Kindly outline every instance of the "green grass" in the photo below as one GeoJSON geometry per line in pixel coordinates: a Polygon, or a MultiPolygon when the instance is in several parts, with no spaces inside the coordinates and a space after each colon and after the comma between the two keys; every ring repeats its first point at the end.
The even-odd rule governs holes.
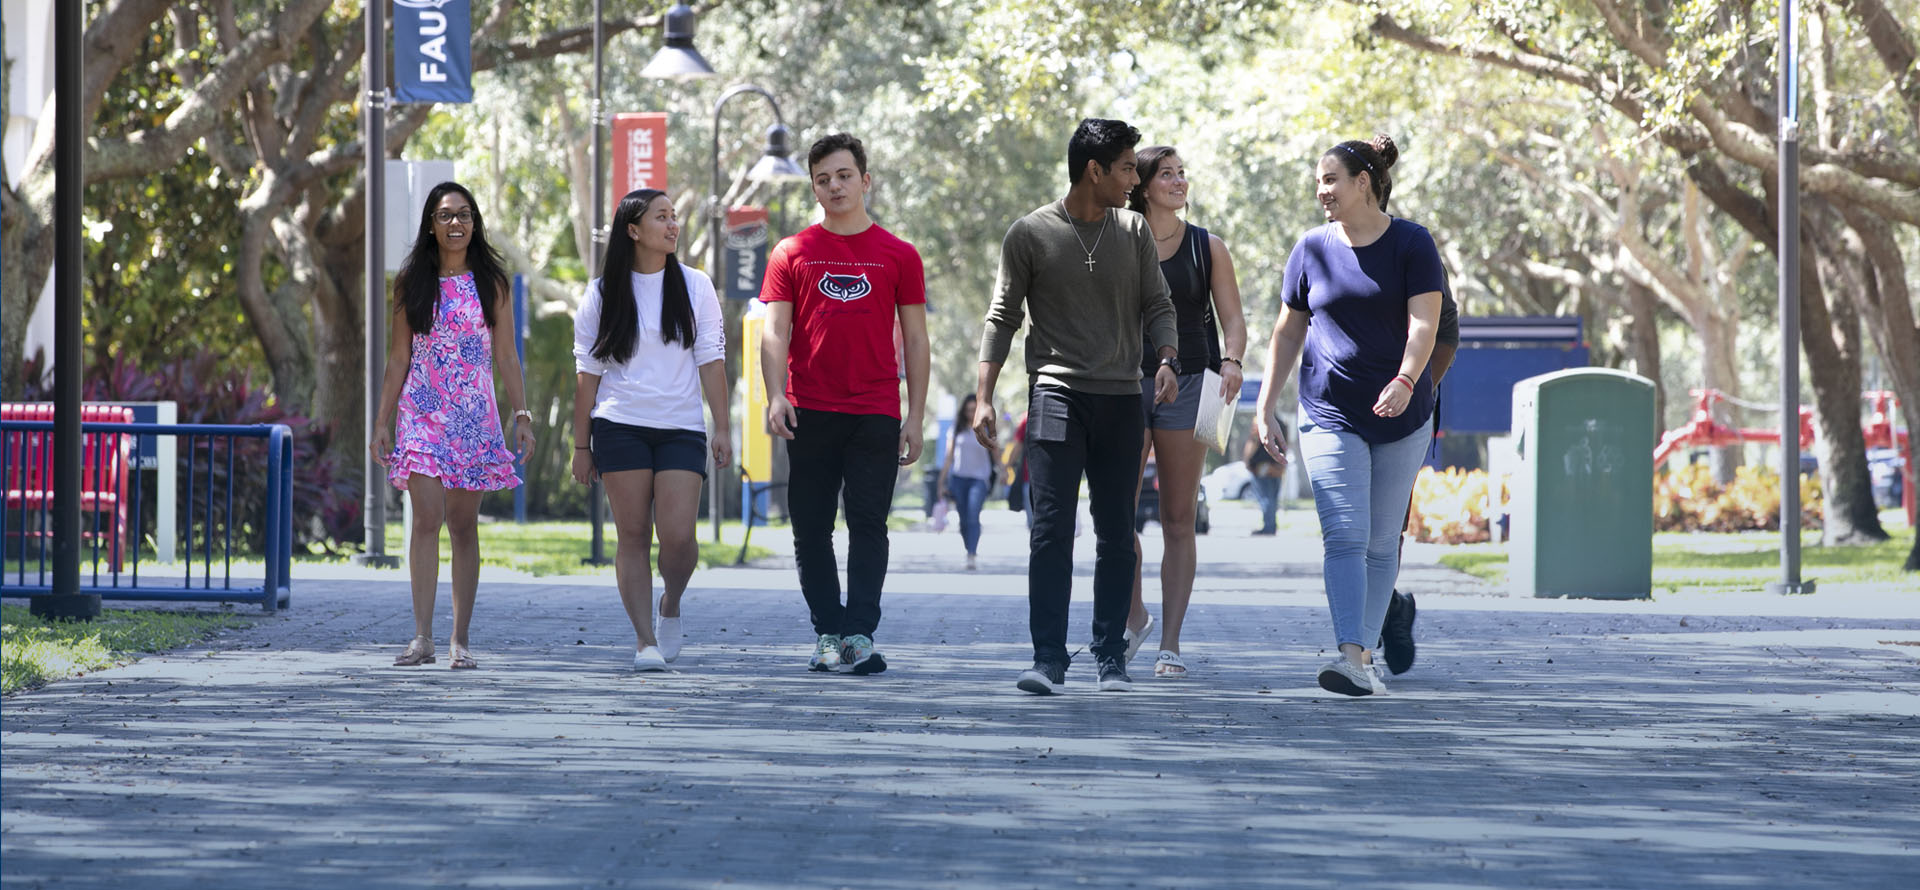
{"type": "MultiPolygon", "coordinates": [[[[486,523],[479,527],[481,565],[513,569],[537,576],[612,573],[612,566],[593,566],[582,562],[591,552],[591,528],[588,522],[532,522],[522,525],[509,522],[486,523]]],[[[722,541],[711,541],[711,526],[703,522],[698,525],[696,537],[700,551],[699,567],[733,566],[741,551],[742,525],[737,522],[722,523],[722,541]]],[[[406,554],[406,532],[397,518],[392,516],[387,528],[387,553],[406,554]]],[[[604,551],[609,560],[615,551],[619,534],[610,521],[604,525],[604,551]]],[[[440,537],[440,562],[445,566],[451,558],[450,544],[444,530],[440,537]]],[[[748,547],[746,559],[750,561],[773,554],[768,548],[754,544],[748,547]]],[[[754,530],[755,536],[788,534],[784,527],[759,526],[754,530]]],[[[656,540],[652,551],[657,566],[659,548],[656,540]]]]}
{"type": "MultiPolygon", "coordinates": [[[[1780,578],[1779,534],[1772,532],[1702,533],[1658,533],[1654,536],[1652,584],[1655,591],[1706,590],[1758,590],[1780,578]]],[[[1820,547],[1818,530],[1802,534],[1801,576],[1820,585],[1915,582],[1915,575],[1901,569],[1912,546],[1914,533],[1897,514],[1882,514],[1883,525],[1892,536],[1890,540],[1871,545],[1850,547],[1820,547]]],[[[1501,543],[1452,546],[1440,559],[1443,565],[1504,586],[1508,575],[1508,546],[1501,543]]]]}
{"type": "Polygon", "coordinates": [[[44,684],[53,679],[80,674],[132,660],[135,654],[170,650],[201,639],[220,629],[246,626],[250,621],[236,614],[161,610],[106,610],[92,622],[49,622],[31,615],[28,606],[0,605],[0,690],[7,694],[44,684]]]}

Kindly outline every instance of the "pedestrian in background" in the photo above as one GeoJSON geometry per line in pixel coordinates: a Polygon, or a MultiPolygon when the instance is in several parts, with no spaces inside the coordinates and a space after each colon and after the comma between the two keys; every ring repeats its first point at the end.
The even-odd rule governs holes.
{"type": "Polygon", "coordinates": [[[572,477],[583,485],[601,479],[617,527],[616,584],[636,637],[634,670],[661,671],[679,656],[683,642],[681,600],[699,557],[695,526],[709,453],[716,468],[728,466],[732,456],[722,315],[715,289],[706,273],[680,265],[675,253],[681,228],[671,200],[660,190],[640,189],[623,196],[613,216],[601,277],[591,282],[574,320],[575,397],[572,477]],[[652,545],[658,538],[663,586],[657,630],[654,622],[652,545]],[[700,401],[704,391],[713,426],[710,440],[700,401]]]}
{"type": "Polygon", "coordinates": [[[1370,142],[1342,141],[1321,155],[1316,168],[1316,196],[1328,222],[1304,235],[1290,253],[1282,285],[1283,306],[1269,343],[1269,355],[1255,425],[1270,455],[1282,460],[1285,439],[1277,424],[1274,404],[1296,362],[1300,363],[1300,446],[1313,487],[1324,547],[1323,574],[1339,656],[1316,674],[1321,688],[1357,697],[1386,691],[1372,658],[1398,573],[1400,536],[1414,480],[1432,437],[1434,393],[1428,368],[1441,301],[1442,275],[1438,251],[1427,229],[1384,212],[1399,151],[1391,139],[1383,134],[1370,142]]]}
{"type": "Polygon", "coordinates": [[[428,192],[414,243],[396,276],[384,381],[370,450],[394,487],[409,493],[413,510],[408,556],[415,635],[394,663],[403,667],[436,662],[432,628],[436,601],[440,528],[445,524],[450,542],[453,620],[449,667],[466,670],[478,667],[469,650],[469,628],[477,592],[479,563],[478,512],[483,492],[520,485],[512,461],[533,447],[532,414],[526,409],[521,369],[515,345],[508,279],[500,256],[487,242],[484,220],[468,188],[444,181],[428,192]],[[513,410],[515,452],[507,449],[495,394],[496,371],[513,410]]]}
{"type": "MultiPolygon", "coordinates": [[[[1218,394],[1230,407],[1239,399],[1247,334],[1232,258],[1223,239],[1181,218],[1190,189],[1183,161],[1172,146],[1159,145],[1140,150],[1137,155],[1138,184],[1129,195],[1129,209],[1145,217],[1175,312],[1180,372],[1177,395],[1171,403],[1157,404],[1151,380],[1159,364],[1150,343],[1143,342],[1141,405],[1147,427],[1139,457],[1142,477],[1148,460],[1154,460],[1159,497],[1158,520],[1162,533],[1160,649],[1153,668],[1156,678],[1183,678],[1189,669],[1180,655],[1181,633],[1192,592],[1197,560],[1195,523],[1206,445],[1194,436],[1205,370],[1219,375],[1218,394]]],[[[1155,622],[1143,603],[1141,542],[1135,534],[1136,561],[1126,637],[1128,662],[1143,643],[1155,622]]]]}
{"type": "Polygon", "coordinates": [[[1252,488],[1261,516],[1261,525],[1251,533],[1256,536],[1270,536],[1276,533],[1281,480],[1284,474],[1284,442],[1281,450],[1283,459],[1277,460],[1265,447],[1257,429],[1247,438],[1243,453],[1244,466],[1252,477],[1252,488]]]}
{"type": "Polygon", "coordinates": [[[999,471],[999,461],[996,453],[979,442],[970,427],[977,400],[976,394],[968,394],[962,401],[949,434],[940,475],[940,496],[952,499],[959,518],[959,525],[966,553],[966,571],[976,571],[978,546],[981,533],[981,514],[994,477],[999,471]]]}

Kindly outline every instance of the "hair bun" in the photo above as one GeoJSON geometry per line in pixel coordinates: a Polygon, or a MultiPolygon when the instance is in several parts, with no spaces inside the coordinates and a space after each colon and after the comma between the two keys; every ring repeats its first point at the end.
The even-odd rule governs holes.
{"type": "Polygon", "coordinates": [[[1369,143],[1379,154],[1384,167],[1390,168],[1396,163],[1399,153],[1397,145],[1389,135],[1380,132],[1369,143]]]}

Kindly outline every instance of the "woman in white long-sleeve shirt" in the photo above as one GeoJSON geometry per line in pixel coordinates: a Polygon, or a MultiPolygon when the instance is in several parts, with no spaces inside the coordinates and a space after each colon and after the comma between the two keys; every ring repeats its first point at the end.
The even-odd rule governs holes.
{"type": "Polygon", "coordinates": [[[636,633],[635,670],[663,670],[681,651],[680,601],[698,559],[695,524],[709,450],[717,468],[731,463],[731,442],[722,315],[712,281],[701,271],[682,267],[675,255],[680,226],[671,201],[660,190],[642,189],[624,195],[613,218],[601,277],[591,283],[575,319],[574,355],[578,372],[574,412],[575,447],[571,474],[584,485],[598,475],[604,485],[618,534],[615,564],[618,590],[636,633]],[[660,542],[660,570],[664,584],[657,635],[653,626],[651,546],[656,534],[660,542]],[[700,407],[703,392],[713,421],[710,441],[700,407]]]}

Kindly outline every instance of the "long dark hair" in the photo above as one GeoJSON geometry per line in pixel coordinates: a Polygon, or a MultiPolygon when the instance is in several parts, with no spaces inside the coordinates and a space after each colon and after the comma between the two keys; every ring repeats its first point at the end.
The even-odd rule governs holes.
{"type": "Polygon", "coordinates": [[[1155,145],[1136,151],[1136,167],[1139,178],[1139,183],[1128,196],[1128,209],[1144,214],[1147,208],[1147,201],[1146,197],[1148,186],[1168,157],[1176,155],[1175,147],[1166,145],[1155,145]]]}
{"type": "Polygon", "coordinates": [[[409,327],[414,334],[423,335],[431,332],[439,295],[440,259],[439,246],[433,230],[433,216],[440,201],[449,193],[458,193],[466,199],[473,217],[469,232],[466,260],[474,279],[485,323],[490,330],[494,325],[495,300],[508,283],[504,260],[488,242],[482,213],[470,190],[457,183],[448,181],[437,184],[426,198],[414,243],[395,278],[395,306],[404,310],[409,327]]]}
{"type": "Polygon", "coordinates": [[[970,432],[973,419],[973,411],[969,410],[970,406],[977,406],[977,398],[975,394],[969,393],[962,398],[957,410],[953,430],[955,435],[964,430],[970,432]]]}
{"type": "MultiPolygon", "coordinates": [[[[666,193],[656,189],[637,189],[623,196],[611,222],[600,282],[601,308],[599,328],[591,353],[597,359],[623,365],[631,358],[637,346],[638,308],[633,294],[630,273],[634,270],[635,241],[626,235],[628,225],[637,223],[655,199],[665,197],[666,193]]],[[[674,253],[668,253],[665,261],[660,323],[663,344],[677,342],[689,348],[693,345],[695,332],[693,312],[684,272],[674,253]]]]}

